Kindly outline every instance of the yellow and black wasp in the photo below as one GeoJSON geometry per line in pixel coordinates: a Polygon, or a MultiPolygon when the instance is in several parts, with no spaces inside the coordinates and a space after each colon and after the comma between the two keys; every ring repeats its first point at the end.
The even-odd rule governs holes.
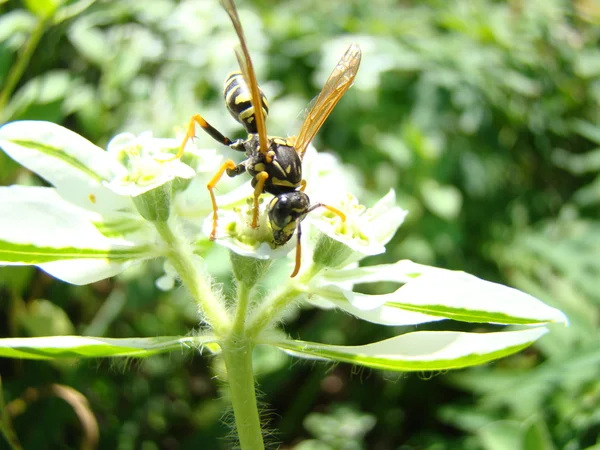
{"type": "Polygon", "coordinates": [[[213,210],[213,226],[210,238],[215,239],[218,216],[218,208],[214,192],[214,188],[225,172],[232,178],[247,171],[253,178],[251,183],[254,189],[252,227],[258,227],[259,196],[266,191],[274,196],[268,207],[269,222],[273,232],[274,245],[279,246],[283,245],[297,232],[296,265],[291,277],[295,276],[300,269],[301,249],[301,222],[308,213],[319,207],[324,207],[345,220],[345,215],[333,207],[320,203],[311,205],[309,198],[304,192],[306,182],[302,177],[302,160],[309,144],[341,98],[352,84],[359,67],[361,56],[360,48],[355,44],[350,45],[334,69],[307,115],[297,136],[286,138],[267,136],[265,121],[269,111],[267,99],[258,85],[242,27],[233,0],[222,0],[223,5],[231,20],[241,45],[235,49],[241,72],[232,72],[227,76],[224,87],[225,103],[232,116],[243,125],[248,134],[246,139],[230,140],[196,113],[191,119],[177,156],[181,156],[188,141],[195,136],[196,123],[215,140],[237,151],[245,152],[247,159],[237,165],[230,159],[225,162],[207,185],[211,198],[213,210]]]}

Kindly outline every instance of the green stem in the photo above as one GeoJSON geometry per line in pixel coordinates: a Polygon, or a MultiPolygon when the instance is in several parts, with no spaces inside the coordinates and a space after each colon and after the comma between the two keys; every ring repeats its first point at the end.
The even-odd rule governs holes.
{"type": "Polygon", "coordinates": [[[0,423],[0,430],[4,436],[9,445],[12,450],[23,450],[18,438],[12,426],[12,425],[9,413],[5,405],[4,400],[2,388],[2,380],[0,376],[0,412],[1,416],[0,423]]]}
{"type": "Polygon", "coordinates": [[[181,233],[174,232],[170,226],[168,221],[156,221],[154,223],[156,228],[168,246],[167,257],[177,272],[182,282],[190,292],[192,296],[201,309],[207,322],[211,325],[214,331],[217,336],[223,336],[227,335],[230,329],[230,320],[227,312],[220,300],[212,293],[210,279],[198,269],[192,249],[188,242],[181,237],[181,233]]]}
{"type": "Polygon", "coordinates": [[[252,363],[252,345],[249,340],[233,336],[222,344],[222,353],[226,367],[231,399],[241,450],[264,450],[264,444],[257,405],[252,363]]]}
{"type": "Polygon", "coordinates": [[[239,283],[237,289],[237,306],[232,332],[237,335],[243,336],[245,333],[244,326],[249,304],[249,300],[250,288],[247,284],[243,283],[239,283]]]}
{"type": "Polygon", "coordinates": [[[265,301],[252,317],[246,328],[246,335],[250,338],[254,338],[259,335],[261,331],[273,322],[282,310],[294,300],[294,299],[303,292],[293,285],[287,287],[281,292],[280,292],[274,297],[265,301]]]}
{"type": "MultiPolygon", "coordinates": [[[[0,94],[0,115],[4,110],[6,105],[12,93],[17,85],[30,61],[33,54],[42,36],[51,17],[45,17],[47,18],[40,19],[36,27],[33,31],[19,55],[16,62],[12,67],[7,77],[5,85],[0,94]]],[[[1,122],[8,118],[4,118],[1,122]]]]}
{"type": "Polygon", "coordinates": [[[246,335],[250,338],[254,338],[260,334],[260,332],[272,323],[286,307],[304,291],[304,287],[323,267],[313,264],[302,276],[298,282],[288,282],[285,289],[262,303],[260,307],[252,317],[246,328],[246,335]]]}

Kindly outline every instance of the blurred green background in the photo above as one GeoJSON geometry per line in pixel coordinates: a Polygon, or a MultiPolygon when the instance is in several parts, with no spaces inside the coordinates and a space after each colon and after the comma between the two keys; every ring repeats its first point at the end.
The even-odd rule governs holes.
{"type": "MultiPolygon", "coordinates": [[[[365,184],[356,188],[367,205],[394,187],[399,204],[411,213],[385,254],[371,259],[372,263],[405,259],[460,270],[521,289],[566,312],[571,327],[557,327],[530,350],[481,368],[446,373],[405,375],[295,362],[273,351],[257,350],[256,363],[265,412],[281,449],[491,449],[600,449],[600,214],[600,3],[594,0],[468,1],[331,0],[237,1],[260,82],[270,100],[269,134],[288,136],[297,132],[303,110],[316,93],[349,42],[358,42],[363,50],[362,66],[355,82],[314,141],[320,150],[335,152],[365,184]]],[[[231,24],[216,0],[70,1],[45,20],[53,0],[0,1],[0,122],[35,118],[65,125],[102,147],[117,132],[151,130],[158,136],[174,136],[197,111],[228,135],[241,136],[241,129],[227,113],[221,95],[223,79],[236,64],[232,48],[236,42],[231,24]]],[[[222,420],[225,404],[209,358],[176,353],[140,361],[87,361],[60,363],[0,360],[5,399],[25,449],[88,448],[94,421],[80,411],[92,411],[100,431],[100,449],[226,449],[232,447],[222,420]],[[83,396],[59,394],[58,385],[69,386],[83,396]]],[[[119,337],[185,334],[197,324],[194,308],[182,288],[164,294],[153,285],[162,270],[157,261],[133,269],[117,278],[82,287],[64,284],[33,268],[0,268],[0,328],[2,337],[71,334],[119,337]]],[[[297,311],[285,328],[291,336],[332,343],[361,344],[409,331],[415,327],[389,329],[362,323],[346,315],[308,309],[297,311]]],[[[43,184],[0,152],[0,184],[43,184]]],[[[418,329],[471,329],[448,322],[418,329]]],[[[199,148],[214,148],[216,144],[203,134],[197,141],[199,148]]],[[[226,292],[231,279],[223,277],[226,292]]]]}

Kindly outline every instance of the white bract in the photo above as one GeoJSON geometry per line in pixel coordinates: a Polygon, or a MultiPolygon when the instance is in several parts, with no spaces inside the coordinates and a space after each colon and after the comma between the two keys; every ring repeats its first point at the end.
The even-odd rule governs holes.
{"type": "Polygon", "coordinates": [[[381,254],[408,213],[397,206],[393,190],[369,208],[350,192],[357,183],[333,156],[319,153],[310,148],[302,164],[308,183],[306,191],[313,205],[322,202],[344,213],[345,221],[324,207],[313,210],[303,221],[301,273],[295,278],[263,276],[271,270],[292,267],[296,238],[281,247],[274,246],[267,211],[270,195],[261,197],[258,228],[251,227],[253,191],[248,181],[229,191],[233,183],[222,182],[217,193],[218,215],[215,244],[207,242],[213,228],[213,212],[206,185],[221,163],[222,156],[213,150],[199,150],[189,143],[181,159],[175,159],[180,140],[155,138],[149,132],[136,136],[126,132],[113,138],[105,151],[65,128],[47,122],[14,122],[0,127],[0,147],[11,157],[46,180],[54,187],[13,186],[0,188],[0,263],[7,265],[35,265],[62,280],[82,285],[118,274],[127,267],[148,258],[165,257],[165,274],[157,281],[161,289],[169,290],[178,277],[188,288],[212,334],[197,336],[119,340],[66,337],[58,339],[0,339],[0,356],[46,358],[69,356],[144,356],[181,347],[209,348],[213,353],[228,340],[232,327],[242,326],[249,343],[275,346],[290,354],[306,358],[344,362],[389,370],[440,370],[480,364],[521,350],[543,335],[549,322],[567,323],[563,314],[525,293],[460,272],[420,265],[406,260],[386,265],[359,267],[359,261],[369,255],[381,254]],[[514,326],[510,331],[479,333],[418,331],[359,346],[341,346],[295,340],[283,336],[276,326],[290,304],[305,300],[322,307],[340,309],[362,320],[386,326],[411,326],[447,319],[514,326]],[[232,272],[237,281],[237,310],[232,312],[219,287],[213,290],[208,266],[204,266],[203,255],[215,245],[222,245],[231,251],[232,272]],[[371,295],[354,291],[355,284],[393,282],[400,286],[390,293],[371,295]],[[248,302],[254,293],[266,291],[270,293],[254,303],[248,302]],[[270,286],[255,290],[263,278],[270,286]]]}

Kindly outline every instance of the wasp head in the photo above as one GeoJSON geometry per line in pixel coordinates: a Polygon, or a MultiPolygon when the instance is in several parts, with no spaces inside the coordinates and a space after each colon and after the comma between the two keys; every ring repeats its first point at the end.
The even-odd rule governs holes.
{"type": "Polygon", "coordinates": [[[272,199],[268,207],[268,212],[269,220],[273,233],[274,242],[276,246],[282,246],[292,237],[297,227],[298,222],[303,220],[309,210],[310,204],[309,198],[304,192],[298,191],[292,191],[279,194],[272,199]]]}

